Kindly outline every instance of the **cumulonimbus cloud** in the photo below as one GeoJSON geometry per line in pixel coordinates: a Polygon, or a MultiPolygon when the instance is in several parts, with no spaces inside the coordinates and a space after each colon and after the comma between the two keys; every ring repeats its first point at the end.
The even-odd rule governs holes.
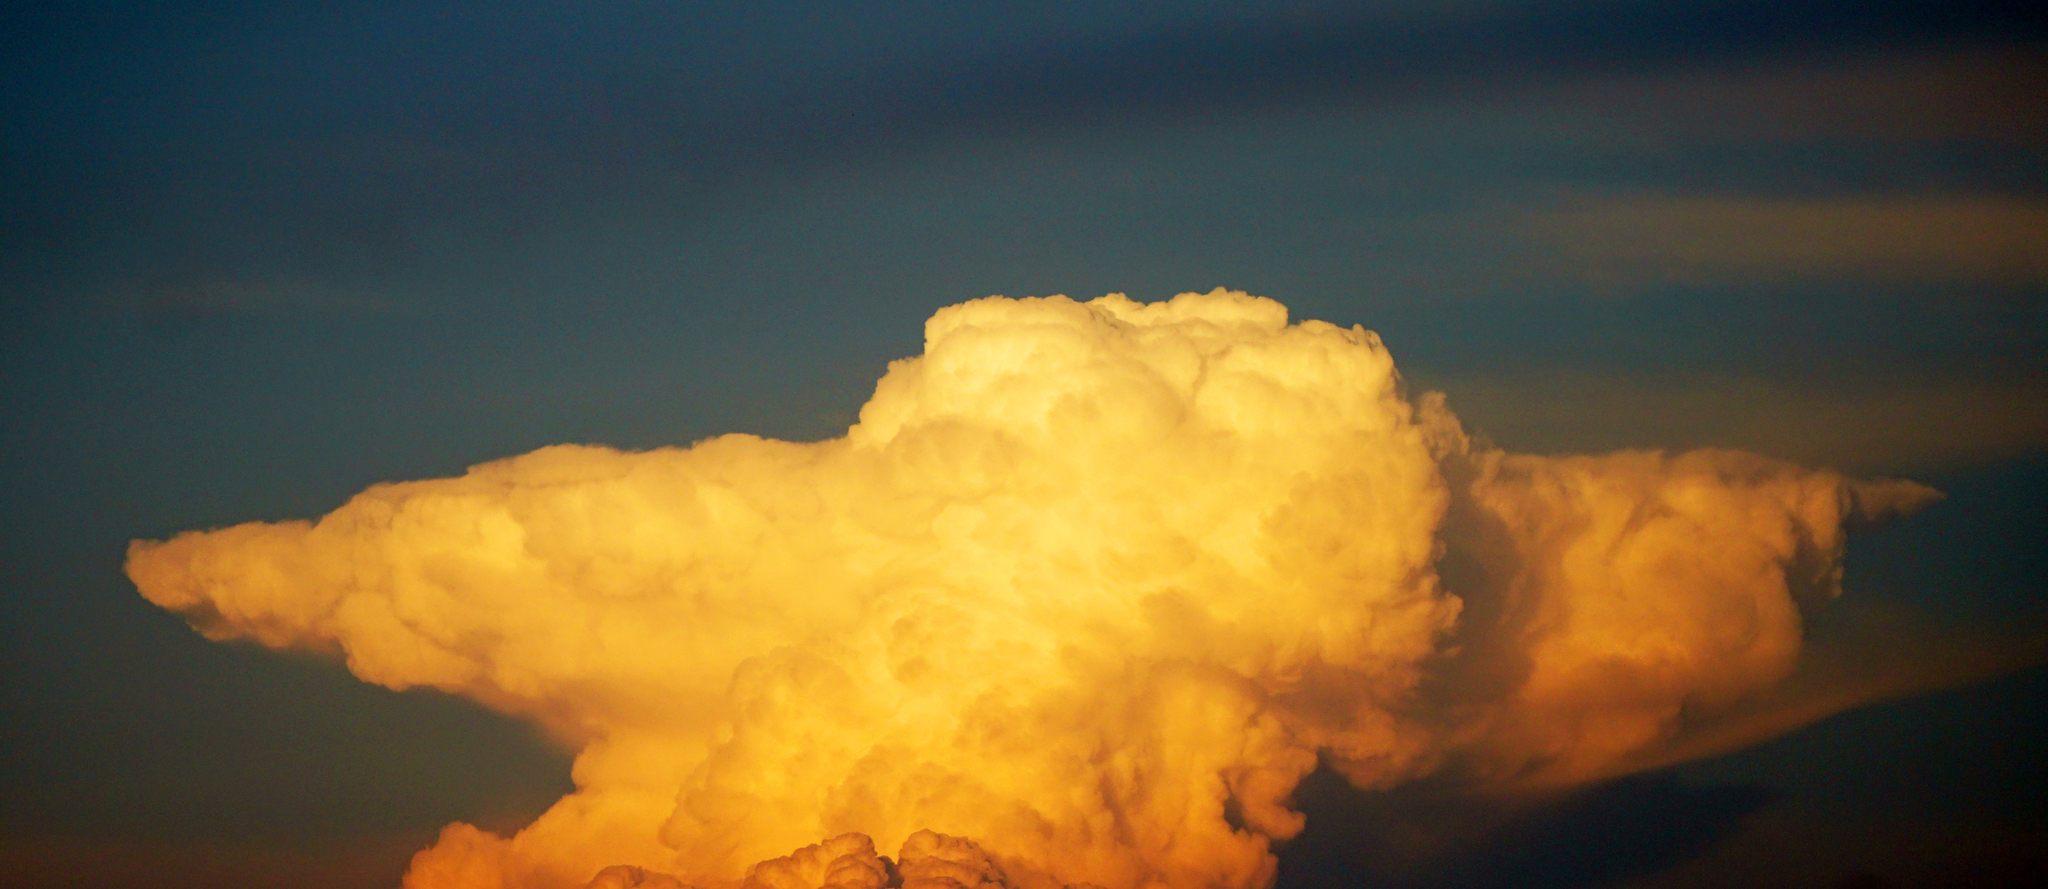
{"type": "Polygon", "coordinates": [[[374,486],[317,522],[255,523],[132,545],[127,571],[145,596],[215,638],[340,651],[357,676],[395,689],[431,685],[537,721],[577,749],[574,792],[511,838],[455,823],[413,861],[408,889],[727,886],[774,887],[1265,887],[1274,877],[1273,847],[1303,828],[1289,794],[1320,759],[1367,789],[1446,772],[1501,785],[1578,782],[1654,758],[1691,720],[1743,706],[1791,674],[1800,654],[1802,614],[1837,594],[1845,521],[1911,509],[1939,495],[1911,482],[1863,482],[1735,451],[1534,457],[1474,445],[1437,395],[1410,400],[1375,334],[1289,318],[1280,303],[1220,290],[1163,301],[986,298],[941,310],[927,323],[924,355],[894,363],[845,437],[807,444],[733,435],[649,453],[566,445],[472,468],[464,477],[374,486]]]}

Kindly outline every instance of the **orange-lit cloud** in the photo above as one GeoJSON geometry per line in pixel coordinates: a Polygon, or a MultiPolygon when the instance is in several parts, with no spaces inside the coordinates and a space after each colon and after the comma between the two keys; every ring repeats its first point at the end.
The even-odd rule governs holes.
{"type": "Polygon", "coordinates": [[[1436,395],[1411,402],[1374,333],[1288,319],[1279,303],[1221,290],[1161,302],[984,299],[941,310],[927,323],[924,355],[894,363],[845,437],[801,444],[734,435],[642,454],[566,445],[476,467],[460,478],[375,486],[317,522],[256,523],[132,545],[127,571],[150,601],[183,614],[209,636],[341,651],[358,677],[394,688],[432,685],[538,721],[576,749],[575,792],[511,838],[455,823],[412,863],[411,889],[677,886],[820,887],[1262,887],[1274,878],[1272,847],[1302,829],[1289,794],[1321,757],[1368,789],[1445,771],[1504,785],[1565,783],[1610,774],[1675,744],[1691,721],[1748,707],[1797,668],[1803,613],[1837,594],[1844,521],[1911,509],[1939,495],[1909,482],[1865,483],[1731,450],[1543,458],[1475,446],[1436,395]]]}

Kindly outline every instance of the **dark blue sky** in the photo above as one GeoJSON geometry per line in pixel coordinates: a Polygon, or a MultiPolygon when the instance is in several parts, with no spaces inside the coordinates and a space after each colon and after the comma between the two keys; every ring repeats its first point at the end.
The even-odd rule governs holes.
{"type": "MultiPolygon", "coordinates": [[[[350,3],[102,3],[0,12],[0,610],[0,861],[42,885],[225,885],[240,880],[384,884],[449,819],[513,828],[563,791],[567,761],[522,727],[452,699],[366,687],[327,661],[211,644],[140,599],[119,571],[126,541],[247,520],[318,516],[374,481],[430,477],[555,442],[654,447],[736,430],[809,441],[842,433],[889,359],[915,354],[933,309],[986,294],[1163,297],[1222,285],[1282,300],[1299,317],[1378,329],[1416,386],[1443,388],[1469,425],[1514,449],[1723,446],[1936,484],[1952,496],[1929,513],[1853,540],[1839,623],[1897,620],[1906,640],[2040,638],[2048,531],[2048,60],[2041,12],[2026,3],[1469,2],[1013,4],[350,3]]],[[[1839,885],[1859,872],[1901,886],[2042,875],[2045,676],[2039,668],[1844,716],[1758,749],[1507,811],[1436,788],[1371,799],[1315,784],[1303,794],[1313,825],[1282,865],[1284,886],[1839,885]]]]}

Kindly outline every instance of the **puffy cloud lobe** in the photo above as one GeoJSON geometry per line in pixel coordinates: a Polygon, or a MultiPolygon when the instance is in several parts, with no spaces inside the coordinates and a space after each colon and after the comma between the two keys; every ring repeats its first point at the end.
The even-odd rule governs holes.
{"type": "Polygon", "coordinates": [[[275,647],[338,647],[357,676],[395,688],[428,684],[537,720],[578,748],[575,792],[510,839],[455,824],[415,859],[407,889],[606,886],[880,887],[1265,886],[1275,873],[1271,847],[1303,827],[1287,797],[1322,755],[1367,788],[1450,767],[1500,781],[1574,780],[1604,773],[1682,732],[1687,715],[1733,704],[1783,679],[1798,656],[1801,610],[1835,594],[1844,519],[1916,505],[1931,493],[1907,482],[1871,487],[1738,452],[1538,458],[1474,447],[1436,396],[1411,405],[1377,336],[1313,321],[1290,325],[1279,303],[1221,290],[1144,306],[1116,294],[1096,301],[983,299],[939,311],[927,324],[925,354],[893,364],[845,438],[799,444],[735,435],[643,454],[565,445],[477,467],[461,478],[375,486],[316,523],[253,524],[133,545],[128,572],[151,602],[183,613],[213,638],[248,636],[275,647]],[[895,864],[874,850],[901,843],[895,864]]]}
{"type": "Polygon", "coordinates": [[[756,864],[747,873],[742,889],[881,889],[891,882],[889,863],[877,855],[871,839],[861,834],[847,834],[798,850],[790,855],[756,864]]]}
{"type": "Polygon", "coordinates": [[[1839,594],[1844,521],[1872,519],[1928,502],[1934,492],[1909,482],[1845,483],[1841,478],[1738,452],[1698,451],[1673,456],[1651,451],[1549,459],[1487,451],[1447,459],[1447,475],[1463,488],[1447,536],[1466,563],[1473,607],[1460,631],[1465,645],[1445,687],[1488,703],[1490,713],[1459,726],[1461,751],[1498,779],[1576,781],[1611,772],[1681,728],[1687,709],[1712,714],[1790,676],[1803,641],[1801,613],[1839,594]]]}
{"type": "Polygon", "coordinates": [[[587,889],[685,889],[685,885],[671,875],[649,872],[642,868],[626,865],[614,865],[601,870],[588,884],[587,889]]]}

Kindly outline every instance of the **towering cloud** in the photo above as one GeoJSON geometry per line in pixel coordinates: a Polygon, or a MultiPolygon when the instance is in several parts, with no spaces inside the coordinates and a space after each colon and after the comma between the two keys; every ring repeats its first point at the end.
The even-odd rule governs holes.
{"type": "Polygon", "coordinates": [[[576,748],[575,792],[509,839],[455,823],[413,861],[409,889],[724,886],[774,887],[1264,887],[1274,878],[1272,847],[1304,826],[1288,796],[1322,757],[1366,789],[1447,771],[1502,784],[1584,781],[1654,757],[1693,721],[1746,703],[1790,674],[1800,653],[1802,613],[1836,594],[1844,520],[1907,509],[1936,495],[1911,483],[1862,483],[1733,451],[1540,458],[1475,446],[1435,395],[1411,402],[1376,335],[1313,321],[1290,325],[1279,303],[1221,290],[1164,301],[987,298],[941,310],[927,323],[924,355],[894,363],[846,437],[804,444],[733,435],[644,454],[566,445],[476,467],[460,478],[375,486],[317,522],[258,523],[133,544],[127,570],[144,595],[216,638],[249,637],[269,646],[339,650],[358,677],[393,688],[431,685],[537,721],[576,748]]]}

